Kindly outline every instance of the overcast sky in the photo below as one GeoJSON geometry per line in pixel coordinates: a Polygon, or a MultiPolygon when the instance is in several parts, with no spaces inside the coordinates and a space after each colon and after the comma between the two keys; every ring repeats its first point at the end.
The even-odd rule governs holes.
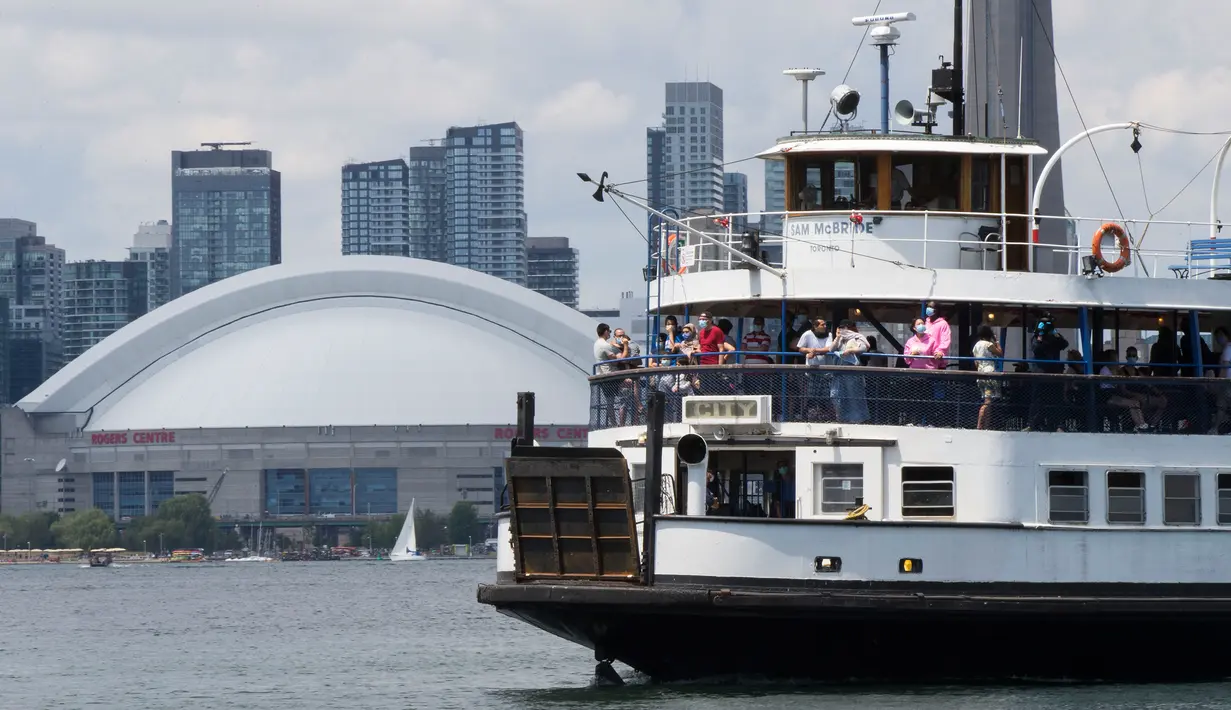
{"type": "MultiPolygon", "coordinates": [[[[812,123],[825,115],[827,90],[839,82],[862,36],[849,18],[873,12],[877,0],[621,0],[605,3],[574,0],[390,0],[136,1],[0,0],[0,215],[30,219],[73,260],[123,258],[138,222],[170,218],[170,151],[194,149],[203,141],[244,141],[272,151],[283,176],[283,255],[287,262],[339,253],[339,176],[342,163],[392,158],[455,125],[516,120],[525,129],[527,206],[531,236],[568,236],[581,251],[582,306],[614,305],[621,290],[640,289],[645,244],[614,207],[593,202],[574,173],[609,171],[614,182],[645,178],[644,127],[661,123],[664,81],[710,79],[725,91],[726,160],[739,160],[772,146],[776,137],[800,126],[798,85],[780,74],[786,66],[816,66],[829,72],[813,86],[812,123]]],[[[1056,50],[1087,125],[1128,119],[1205,131],[1231,129],[1231,69],[1224,28],[1231,26],[1231,3],[1197,0],[1065,0],[1054,3],[1056,50]]],[[[921,105],[937,55],[950,53],[952,5],[948,0],[885,0],[880,11],[914,11],[920,20],[906,26],[893,64],[891,101],[907,98],[921,105]]],[[[1212,156],[1222,139],[1149,134],[1141,155],[1151,208],[1159,209],[1212,156]]],[[[1114,216],[1109,190],[1088,147],[1075,149],[1064,167],[1068,209],[1075,215],[1114,216]]],[[[1146,216],[1136,160],[1127,147],[1132,136],[1115,133],[1095,139],[1121,204],[1129,216],[1146,216]]],[[[848,82],[864,91],[861,118],[875,126],[878,79],[875,50],[861,46],[848,82]]],[[[1208,168],[1162,218],[1205,220],[1213,171],[1208,168]]],[[[762,165],[753,160],[731,168],[748,174],[754,208],[763,205],[762,165]]],[[[1059,87],[1062,139],[1082,130],[1063,84],[1059,87]]],[[[1221,196],[1231,211],[1231,186],[1221,196]]]]}

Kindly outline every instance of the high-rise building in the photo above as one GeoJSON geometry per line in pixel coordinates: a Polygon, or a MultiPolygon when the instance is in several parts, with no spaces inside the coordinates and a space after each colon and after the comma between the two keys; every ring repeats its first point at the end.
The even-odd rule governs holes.
{"type": "Polygon", "coordinates": [[[702,214],[720,212],[723,207],[724,186],[723,182],[724,140],[723,117],[723,91],[710,82],[670,82],[665,86],[666,161],[664,168],[666,187],[666,201],[687,217],[695,211],[702,214]]]}
{"type": "Polygon", "coordinates": [[[152,311],[171,300],[170,267],[171,225],[166,219],[140,224],[133,240],[133,246],[129,248],[129,260],[147,264],[145,271],[148,281],[146,289],[147,299],[145,312],[152,311]]]}
{"type": "Polygon", "coordinates": [[[570,247],[568,237],[540,237],[526,239],[527,265],[527,287],[573,308],[577,308],[579,303],[579,265],[577,249],[570,247]]]}
{"type": "Polygon", "coordinates": [[[6,380],[5,396],[8,402],[17,402],[63,366],[63,325],[62,280],[64,264],[64,250],[47,243],[45,237],[37,236],[37,225],[31,221],[0,218],[0,297],[6,301],[5,348],[4,372],[0,379],[6,380]]]}
{"type": "Polygon", "coordinates": [[[785,182],[785,161],[779,160],[764,160],[763,164],[764,168],[764,193],[765,203],[763,211],[767,213],[779,213],[774,215],[768,214],[762,216],[762,228],[763,232],[774,235],[782,234],[784,218],[782,214],[786,209],[785,182]]]}
{"type": "Polygon", "coordinates": [[[724,197],[723,212],[730,214],[742,215],[731,219],[731,226],[733,232],[737,234],[741,233],[747,228],[748,220],[746,214],[749,210],[748,199],[748,184],[747,175],[739,172],[724,173],[724,197]]]}
{"type": "Polygon", "coordinates": [[[223,144],[213,144],[214,150],[172,151],[172,230],[171,275],[172,296],[176,297],[237,274],[281,262],[280,173],[272,168],[271,151],[251,149],[229,150],[220,149],[223,144]]]}
{"type": "Polygon", "coordinates": [[[70,361],[148,311],[150,300],[148,291],[150,262],[129,259],[124,261],[87,261],[67,264],[64,276],[64,349],[66,361],[70,361]]]}
{"type": "MultiPolygon", "coordinates": [[[[666,198],[667,187],[667,126],[647,127],[646,132],[646,172],[647,180],[646,187],[648,204],[655,209],[662,210],[670,205],[666,198]]],[[[648,234],[651,239],[655,238],[656,226],[661,219],[651,213],[648,217],[648,234]]]]}
{"type": "Polygon", "coordinates": [[[412,255],[408,195],[409,168],[406,161],[399,159],[343,165],[341,173],[342,254],[346,255],[359,254],[370,254],[408,257],[412,255]]]}
{"type": "Polygon", "coordinates": [[[524,169],[523,132],[515,122],[450,128],[446,133],[446,214],[448,263],[481,272],[526,286],[526,254],[527,218],[524,207],[524,169]]]}
{"type": "Polygon", "coordinates": [[[446,146],[431,145],[411,147],[409,151],[408,207],[411,256],[439,262],[448,262],[448,237],[446,221],[446,146]]]}

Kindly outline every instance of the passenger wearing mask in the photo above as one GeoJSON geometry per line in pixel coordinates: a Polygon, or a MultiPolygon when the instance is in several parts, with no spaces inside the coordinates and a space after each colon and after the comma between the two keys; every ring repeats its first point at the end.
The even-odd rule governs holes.
{"type": "Polygon", "coordinates": [[[929,301],[925,308],[925,322],[928,332],[936,342],[932,356],[937,362],[938,369],[946,369],[948,362],[944,359],[950,354],[951,340],[951,328],[947,321],[941,313],[935,301],[929,301]]]}
{"type": "Polygon", "coordinates": [[[749,354],[744,356],[744,364],[772,364],[773,360],[769,355],[751,354],[752,353],[768,353],[771,349],[771,338],[765,331],[764,317],[757,317],[753,319],[752,330],[743,336],[742,350],[749,354]]]}
{"type": "Polygon", "coordinates": [[[715,365],[725,363],[726,357],[724,350],[726,335],[716,324],[709,313],[703,311],[698,318],[697,338],[702,355],[700,359],[700,365],[715,365]]]}
{"type": "MultiPolygon", "coordinates": [[[[811,367],[833,364],[829,354],[833,339],[828,329],[826,321],[817,317],[812,324],[812,328],[801,335],[798,342],[798,351],[807,357],[806,364],[811,367]]],[[[819,373],[811,373],[806,376],[805,394],[808,407],[804,413],[809,418],[815,419],[821,416],[820,409],[827,405],[822,401],[830,396],[830,386],[829,377],[819,373]]]]}
{"type": "Polygon", "coordinates": [[[914,333],[906,342],[904,346],[904,359],[908,367],[915,369],[935,370],[939,368],[942,360],[936,357],[937,350],[939,343],[934,334],[930,332],[925,320],[918,317],[913,323],[912,328],[914,333]]]}
{"type": "MultiPolygon", "coordinates": [[[[830,393],[834,403],[838,421],[849,423],[864,423],[870,418],[863,375],[842,373],[833,375],[830,393]]],[[[841,321],[829,349],[837,358],[839,364],[849,366],[858,366],[860,355],[867,351],[869,344],[866,337],[858,331],[855,323],[850,319],[841,321]]]]}

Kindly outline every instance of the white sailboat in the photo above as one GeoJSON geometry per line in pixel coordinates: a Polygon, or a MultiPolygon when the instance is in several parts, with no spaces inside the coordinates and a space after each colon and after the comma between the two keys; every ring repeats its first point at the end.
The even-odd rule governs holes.
{"type": "Polygon", "coordinates": [[[401,530],[393,548],[391,549],[389,557],[390,561],[402,561],[423,560],[427,558],[417,550],[414,520],[414,502],[413,498],[401,530]]]}

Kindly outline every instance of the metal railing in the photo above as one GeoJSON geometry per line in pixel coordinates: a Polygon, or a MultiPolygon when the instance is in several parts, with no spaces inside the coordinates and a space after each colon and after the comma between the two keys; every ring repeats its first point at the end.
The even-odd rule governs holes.
{"type": "MultiPolygon", "coordinates": [[[[968,212],[939,210],[857,211],[866,225],[887,217],[918,220],[919,232],[906,238],[874,234],[855,238],[854,232],[815,242],[784,234],[760,233],[759,244],[769,266],[791,269],[788,244],[815,243],[846,258],[850,266],[855,267],[861,258],[880,261],[885,255],[872,252],[860,239],[875,238],[878,247],[920,256],[912,265],[932,268],[959,268],[964,254],[977,254],[980,269],[1007,270],[1006,250],[1033,248],[1066,256],[1068,275],[1080,275],[1083,257],[1092,255],[1092,237],[1102,224],[1113,221],[1124,227],[1135,244],[1148,227],[1154,230],[1139,248],[1132,249],[1132,264],[1122,273],[1153,278],[1172,276],[1171,267],[1187,263],[1187,242],[1208,237],[1210,222],[1107,217],[1030,215],[1015,213],[968,212]],[[1003,219],[1030,221],[1035,218],[1045,225],[1059,221],[1066,230],[1071,226],[1075,234],[1075,244],[1035,244],[1007,241],[1003,219]],[[977,222],[996,231],[980,235],[976,230],[961,228],[958,221],[977,222]],[[1153,248],[1158,243],[1175,244],[1176,248],[1153,248]]],[[[680,221],[728,245],[739,248],[743,235],[737,226],[751,218],[780,222],[787,231],[791,220],[815,218],[850,219],[853,210],[818,210],[812,211],[735,213],[689,217],[680,221]]],[[[655,260],[666,265],[666,271],[690,273],[745,268],[740,261],[729,254],[700,243],[700,239],[668,226],[668,232],[678,232],[677,241],[666,254],[655,254],[655,260]]],[[[1231,259],[1225,264],[1204,265],[1208,270],[1231,269],[1231,259]]]]}
{"type": "MultiPolygon", "coordinates": [[[[683,397],[695,395],[772,395],[774,422],[859,423],[898,426],[1092,433],[1128,433],[1139,431],[1191,435],[1209,434],[1231,421],[1231,379],[1204,377],[1139,377],[1003,372],[984,373],[947,369],[926,370],[896,367],[775,365],[705,365],[636,368],[591,377],[590,430],[645,425],[645,400],[654,389],[666,393],[667,421],[681,421],[683,397]]],[[[873,354],[878,357],[898,359],[902,356],[873,354]]]]}

